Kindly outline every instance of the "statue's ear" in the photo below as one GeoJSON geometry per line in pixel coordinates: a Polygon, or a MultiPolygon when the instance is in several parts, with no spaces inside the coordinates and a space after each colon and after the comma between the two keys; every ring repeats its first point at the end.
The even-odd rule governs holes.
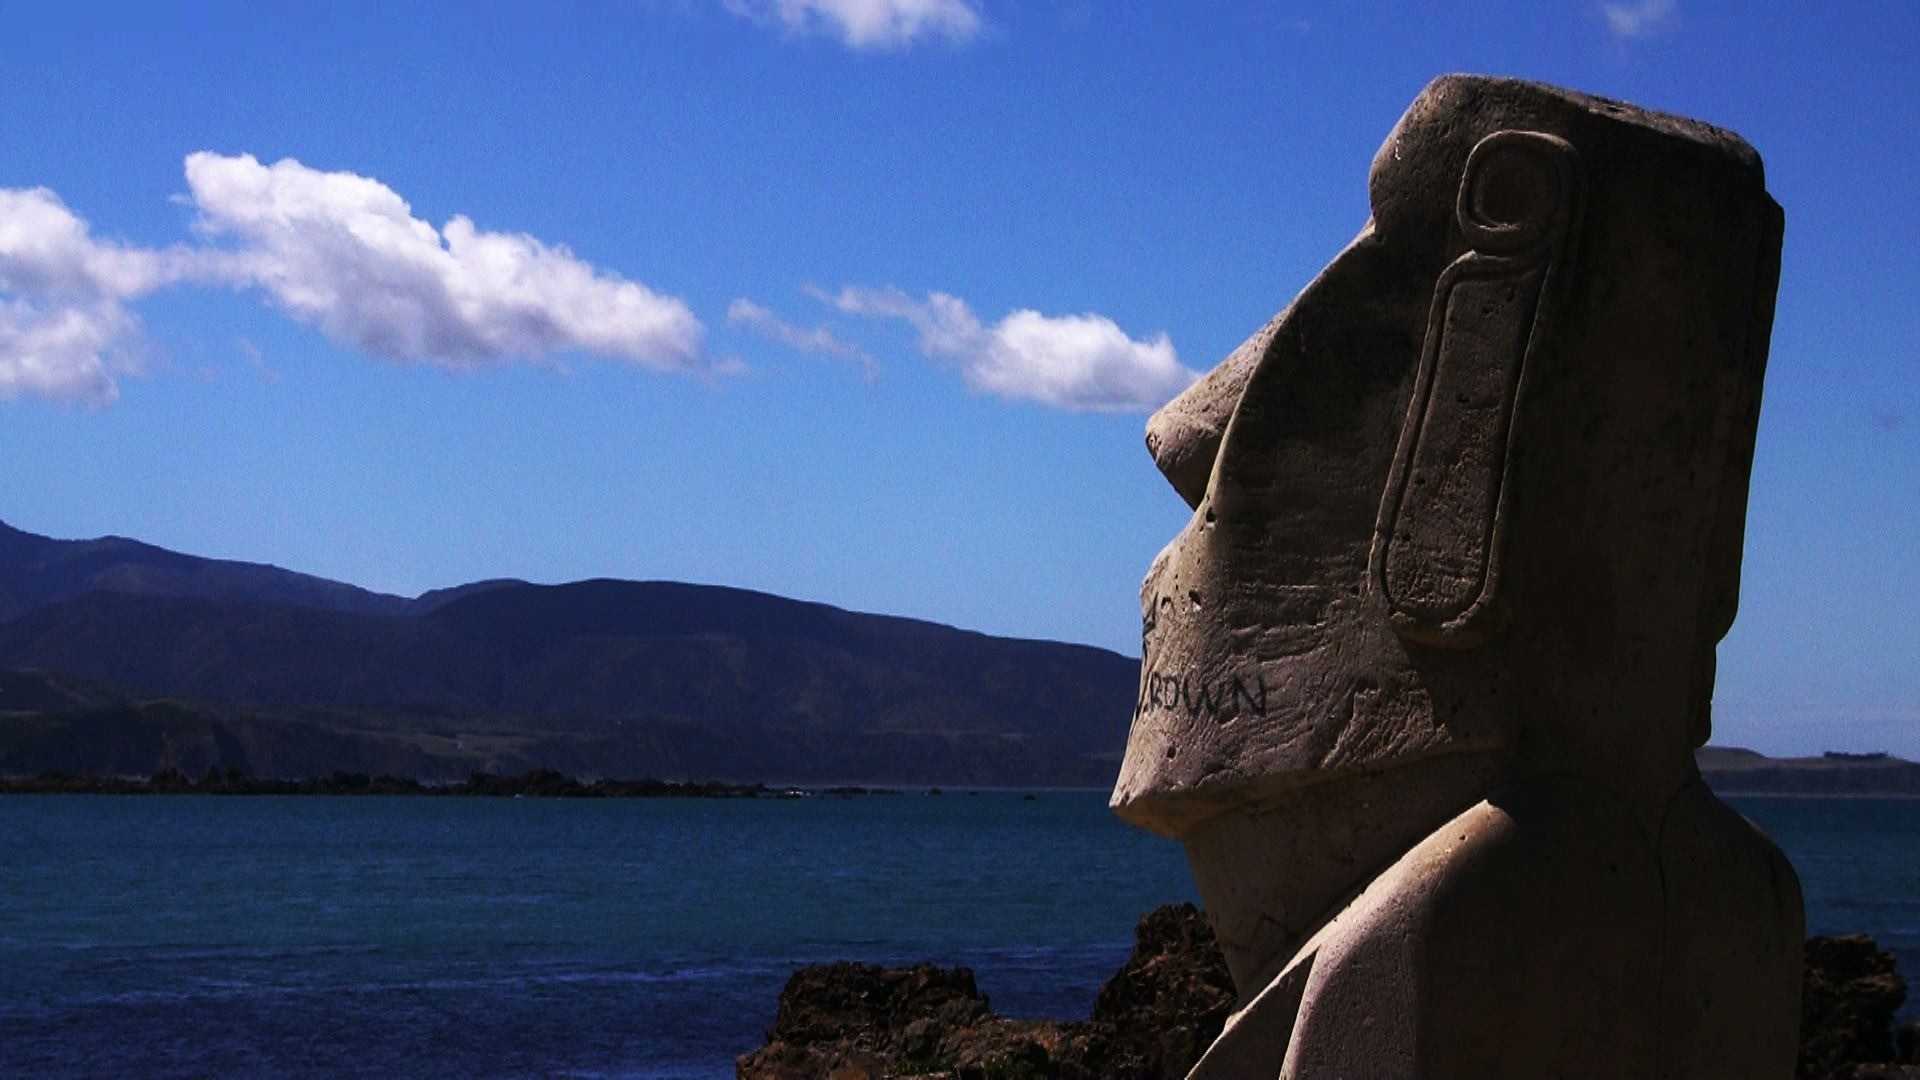
{"type": "Polygon", "coordinates": [[[1697,647],[1691,702],[1690,736],[1694,747],[1705,745],[1711,736],[1711,703],[1719,642],[1731,628],[1737,614],[1746,516],[1763,381],[1767,363],[1780,268],[1784,221],[1782,209],[1768,198],[1764,205],[1754,282],[1743,353],[1727,423],[1728,435],[1718,504],[1709,541],[1701,638],[1697,647]]]}
{"type": "Polygon", "coordinates": [[[1552,343],[1563,277],[1576,239],[1584,195],[1580,160],[1569,143],[1545,133],[1502,130],[1479,141],[1464,166],[1456,210],[1468,249],[1441,274],[1436,285],[1421,360],[1377,522],[1369,569],[1400,636],[1429,645],[1466,649],[1483,643],[1504,622],[1499,583],[1514,435],[1530,375],[1552,343]]]}

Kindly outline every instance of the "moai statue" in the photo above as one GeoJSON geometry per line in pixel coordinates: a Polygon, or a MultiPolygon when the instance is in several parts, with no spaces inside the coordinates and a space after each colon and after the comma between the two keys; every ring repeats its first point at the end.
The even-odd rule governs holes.
{"type": "Polygon", "coordinates": [[[1754,150],[1728,131],[1602,99],[1511,80],[1447,76],[1427,87],[1388,137],[1371,166],[1371,221],[1290,306],[1148,424],[1147,446],[1194,516],[1154,563],[1144,583],[1142,687],[1113,807],[1125,820],[1182,840],[1241,996],[1241,1006],[1192,1078],[1782,1078],[1795,1064],[1803,916],[1798,879],[1775,845],[1703,786],[1692,755],[1708,738],[1716,646],[1734,620],[1750,467],[1783,228],[1754,150]]]}

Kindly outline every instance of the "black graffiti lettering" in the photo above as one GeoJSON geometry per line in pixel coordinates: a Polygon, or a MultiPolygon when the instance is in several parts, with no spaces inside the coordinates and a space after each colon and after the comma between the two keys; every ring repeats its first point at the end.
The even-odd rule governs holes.
{"type": "Polygon", "coordinates": [[[1183,686],[1186,690],[1186,709],[1189,719],[1195,719],[1203,712],[1211,718],[1219,719],[1220,711],[1211,689],[1204,682],[1200,684],[1197,697],[1187,685],[1183,678],[1183,686]]]}
{"type": "Polygon", "coordinates": [[[1150,696],[1152,704],[1162,708],[1174,708],[1178,706],[1182,698],[1184,690],[1181,680],[1171,677],[1156,674],[1152,676],[1153,688],[1150,696]]]}
{"type": "Polygon", "coordinates": [[[1255,715],[1266,716],[1266,708],[1267,690],[1263,678],[1255,675],[1254,680],[1259,692],[1257,700],[1248,690],[1244,682],[1237,676],[1232,679],[1233,698],[1238,712],[1237,703],[1242,700],[1255,715]]]}
{"type": "Polygon", "coordinates": [[[1180,681],[1172,677],[1149,671],[1143,679],[1141,693],[1136,706],[1136,715],[1141,712],[1149,705],[1160,708],[1172,708],[1178,706],[1183,693],[1180,681]]]}
{"type": "Polygon", "coordinates": [[[1184,710],[1189,720],[1196,720],[1203,716],[1216,721],[1231,720],[1242,715],[1266,716],[1267,712],[1267,688],[1261,676],[1229,676],[1210,684],[1187,675],[1171,675],[1149,670],[1144,675],[1134,715],[1138,715],[1150,707],[1169,710],[1184,710]]]}

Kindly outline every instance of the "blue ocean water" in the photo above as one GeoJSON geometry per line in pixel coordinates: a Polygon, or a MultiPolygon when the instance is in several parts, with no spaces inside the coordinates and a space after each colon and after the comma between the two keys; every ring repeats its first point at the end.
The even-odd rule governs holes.
{"type": "MultiPolygon", "coordinates": [[[[743,801],[19,796],[0,800],[0,1077],[307,1078],[731,1077],[733,1056],[758,1045],[787,974],[803,963],[843,958],[970,965],[999,1012],[1031,1016],[1084,1016],[1101,981],[1125,959],[1137,916],[1159,903],[1194,897],[1179,847],[1118,824],[1097,792],[945,794],[743,801]]],[[[1813,933],[1866,929],[1900,952],[1905,971],[1920,974],[1920,801],[1741,799],[1735,804],[1780,841],[1801,871],[1813,933]]]]}

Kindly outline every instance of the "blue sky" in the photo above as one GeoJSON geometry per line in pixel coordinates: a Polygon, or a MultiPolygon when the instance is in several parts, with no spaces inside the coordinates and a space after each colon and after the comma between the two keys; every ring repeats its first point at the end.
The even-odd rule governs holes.
{"type": "Polygon", "coordinates": [[[1395,118],[1433,75],[1461,70],[1536,78],[1700,118],[1740,131],[1760,150],[1789,225],[1748,528],[1743,612],[1721,652],[1717,740],[1780,752],[1885,748],[1920,757],[1920,155],[1920,7],[1908,4],[1595,3],[1517,4],[1054,3],[1043,0],[638,0],[556,13],[334,2],[301,13],[209,5],[193,15],[110,5],[3,5],[0,218],[0,519],[51,536],[129,535],[193,553],[257,560],[406,594],[488,576],[665,578],[729,584],[1010,634],[1137,649],[1137,580],[1186,513],[1140,447],[1144,414],[1282,307],[1364,222],[1366,167],[1395,118]]]}

